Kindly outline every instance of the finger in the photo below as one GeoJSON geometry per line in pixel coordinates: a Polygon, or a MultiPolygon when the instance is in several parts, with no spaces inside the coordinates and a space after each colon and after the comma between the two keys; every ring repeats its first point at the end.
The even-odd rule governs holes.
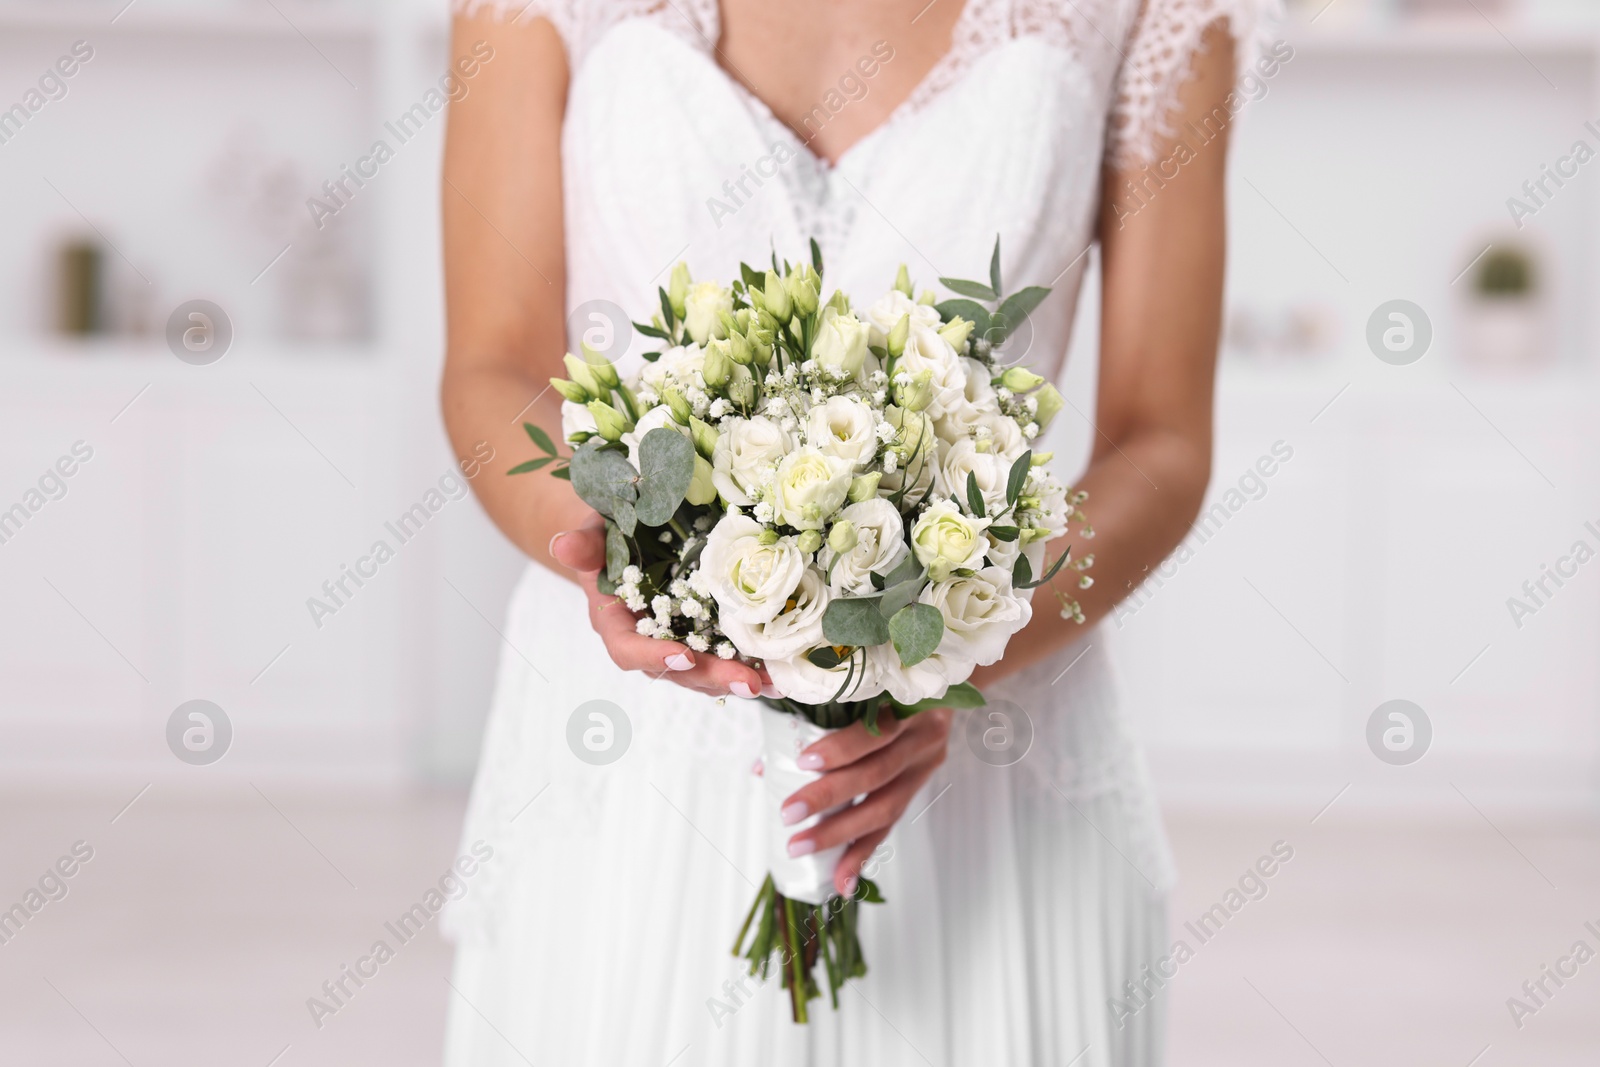
{"type": "Polygon", "coordinates": [[[834,884],[837,891],[843,896],[848,898],[854,894],[862,868],[889,834],[890,830],[886,828],[867,835],[851,844],[842,857],[834,872],[834,884]]]}
{"type": "Polygon", "coordinates": [[[805,749],[798,758],[797,765],[803,770],[827,770],[840,768],[856,761],[889,744],[904,729],[903,722],[889,713],[878,717],[879,736],[875,737],[867,731],[864,721],[859,721],[848,727],[832,733],[805,749]]]}
{"type": "Polygon", "coordinates": [[[869,794],[861,803],[849,807],[790,839],[788,849],[790,856],[801,856],[858,840],[876,831],[890,828],[902,817],[917,791],[932,772],[933,766],[929,765],[911,768],[886,785],[869,794]]]}
{"type": "Polygon", "coordinates": [[[792,825],[818,812],[825,811],[880,788],[895,779],[912,763],[925,756],[925,748],[903,742],[882,749],[857,762],[827,773],[797,790],[785,799],[780,815],[786,825],[792,825]]]}
{"type": "Polygon", "coordinates": [[[715,696],[733,695],[748,698],[759,695],[762,684],[760,674],[748,665],[735,660],[724,660],[712,654],[694,652],[682,643],[639,634],[636,628],[638,617],[616,598],[594,592],[590,596],[592,625],[603,641],[614,662],[624,670],[637,670],[668,678],[677,684],[715,696]]]}
{"type": "Polygon", "coordinates": [[[605,565],[605,535],[603,526],[587,526],[574,530],[564,531],[554,536],[549,545],[549,551],[556,560],[572,570],[586,573],[597,571],[605,565]]]}

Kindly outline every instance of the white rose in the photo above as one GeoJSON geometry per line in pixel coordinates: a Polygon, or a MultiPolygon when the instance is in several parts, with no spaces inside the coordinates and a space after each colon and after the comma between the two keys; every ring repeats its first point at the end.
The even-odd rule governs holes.
{"type": "Polygon", "coordinates": [[[841,314],[831,305],[823,309],[811,355],[821,367],[837,372],[837,377],[863,380],[872,368],[867,365],[870,356],[868,328],[849,313],[841,314]]]}
{"type": "Polygon", "coordinates": [[[713,482],[724,501],[730,505],[747,506],[753,505],[763,486],[772,479],[779,463],[795,447],[792,437],[775,422],[763,416],[749,418],[733,417],[724,421],[712,454],[713,482]]]}
{"type": "Polygon", "coordinates": [[[699,387],[703,385],[702,373],[705,359],[704,350],[697,345],[687,345],[666,349],[655,362],[645,363],[640,373],[640,381],[642,385],[659,396],[671,380],[677,382],[681,388],[692,386],[699,387]]]}
{"type": "Polygon", "coordinates": [[[789,453],[779,463],[769,499],[779,521],[799,529],[821,529],[845,502],[853,473],[853,464],[807,445],[789,453]]]}
{"type": "Polygon", "coordinates": [[[903,316],[909,315],[913,326],[922,325],[938,330],[941,324],[941,317],[935,307],[917,303],[898,290],[891,290],[867,309],[865,318],[870,330],[870,344],[886,348],[888,334],[898,323],[903,316]]]}
{"type": "Polygon", "coordinates": [[[691,286],[686,298],[685,322],[688,333],[697,345],[703,345],[711,338],[723,312],[732,313],[732,296],[730,291],[712,282],[699,282],[691,286]]]}
{"type": "Polygon", "coordinates": [[[872,591],[870,575],[873,571],[886,576],[910,554],[903,535],[903,521],[897,507],[880,497],[845,506],[839,517],[854,524],[857,536],[856,546],[833,563],[835,553],[830,549],[824,550],[822,563],[829,575],[829,584],[836,593],[848,595],[863,595],[872,591]]]}
{"type": "Polygon", "coordinates": [[[847,692],[838,693],[850,675],[850,668],[846,663],[830,669],[820,668],[808,660],[804,652],[786,659],[765,661],[765,666],[775,688],[786,697],[802,703],[821,704],[833,699],[837,693],[844,700],[861,700],[876,696],[883,691],[883,684],[877,679],[873,651],[869,649],[865,656],[856,653],[854,676],[847,692]]]}
{"type": "Polygon", "coordinates": [[[721,621],[748,624],[766,623],[780,614],[799,585],[807,565],[793,538],[779,538],[771,543],[763,543],[764,526],[745,515],[725,514],[709,534],[695,577],[697,587],[717,600],[721,621]]]}
{"type": "Polygon", "coordinates": [[[825,643],[822,627],[822,616],[831,597],[820,572],[809,566],[803,572],[798,586],[777,616],[764,622],[748,623],[724,615],[718,621],[724,633],[743,654],[770,661],[800,656],[825,643]]]}
{"type": "Polygon", "coordinates": [[[576,434],[585,433],[592,435],[598,432],[594,414],[584,405],[564,400],[561,407],[561,429],[563,438],[570,443],[576,434]]]}
{"type": "Polygon", "coordinates": [[[976,430],[976,437],[987,438],[991,443],[991,450],[1009,461],[1014,461],[1031,447],[1014,418],[1008,415],[996,413],[981,421],[976,430]]]}
{"type": "Polygon", "coordinates": [[[973,577],[953,577],[946,581],[929,583],[923,590],[918,600],[939,609],[946,630],[939,646],[942,653],[960,660],[970,660],[978,665],[990,665],[1001,658],[1011,637],[1031,620],[1031,604],[1013,592],[1010,571],[992,566],[981,569],[973,577]]]}
{"type": "Polygon", "coordinates": [[[950,686],[965,681],[972,674],[974,663],[939,651],[910,667],[903,666],[892,644],[885,644],[868,649],[868,662],[876,682],[898,702],[909,705],[924,700],[943,696],[950,686]]]}
{"type": "Polygon", "coordinates": [[[938,492],[963,502],[967,501],[967,486],[969,474],[975,477],[987,514],[994,515],[1004,509],[1011,464],[1003,457],[989,452],[980,452],[972,439],[964,439],[941,448],[935,472],[935,484],[938,492]]]}
{"type": "Polygon", "coordinates": [[[963,357],[960,362],[966,378],[962,398],[947,406],[935,425],[941,439],[952,442],[974,435],[980,425],[1000,415],[997,396],[991,383],[989,369],[977,361],[963,357]]]}
{"type": "Polygon", "coordinates": [[[673,428],[688,437],[689,429],[676,423],[669,407],[662,405],[650,409],[642,415],[632,430],[623,434],[619,440],[627,447],[629,461],[637,471],[639,468],[639,444],[651,430],[662,427],[673,428]]]}
{"type": "Polygon", "coordinates": [[[894,376],[904,373],[915,376],[925,369],[931,374],[932,398],[925,412],[936,421],[965,402],[968,376],[963,359],[935,330],[913,322],[903,354],[894,363],[894,376]]]}
{"type": "Polygon", "coordinates": [[[874,459],[878,445],[873,411],[865,402],[845,396],[835,396],[810,409],[806,429],[806,442],[828,454],[850,462],[857,470],[874,459]]]}
{"type": "Polygon", "coordinates": [[[950,500],[940,499],[930,505],[914,523],[911,532],[912,548],[920,562],[926,565],[935,580],[942,580],[952,569],[977,564],[988,542],[982,535],[989,524],[988,520],[965,515],[950,500]]]}

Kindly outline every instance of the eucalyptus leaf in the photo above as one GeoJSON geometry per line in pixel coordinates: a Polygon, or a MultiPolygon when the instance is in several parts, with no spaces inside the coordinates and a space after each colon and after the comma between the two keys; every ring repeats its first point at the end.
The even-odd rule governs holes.
{"type": "Polygon", "coordinates": [[[1008,506],[1014,505],[1019,497],[1024,486],[1031,466],[1032,452],[1030,450],[1023,453],[1013,464],[1009,472],[1007,485],[1006,500],[1008,506]]]}
{"type": "Polygon", "coordinates": [[[551,457],[556,457],[558,452],[550,437],[541,427],[529,422],[523,422],[523,428],[535,445],[551,457]]]}
{"type": "Polygon", "coordinates": [[[627,540],[615,522],[609,520],[606,525],[605,549],[606,575],[612,582],[621,583],[624,569],[629,565],[631,559],[627,540]]]}
{"type": "Polygon", "coordinates": [[[978,689],[969,683],[963,682],[949,687],[943,696],[924,699],[913,704],[907,705],[894,702],[894,707],[897,717],[904,718],[919,712],[943,707],[956,708],[971,708],[985,706],[986,700],[978,689]]]}
{"type": "Polygon", "coordinates": [[[975,336],[981,337],[986,336],[991,326],[991,316],[987,309],[974,301],[962,299],[951,299],[935,305],[945,323],[958,316],[975,323],[975,336]]]}
{"type": "Polygon", "coordinates": [[[637,516],[644,525],[654,527],[665,525],[675,514],[692,482],[695,465],[695,453],[693,445],[685,434],[675,428],[657,427],[646,434],[639,444],[639,470],[637,516]]]}
{"type": "Polygon", "coordinates": [[[989,286],[974,281],[944,277],[939,277],[940,283],[950,290],[961,295],[982,300],[992,301],[998,298],[997,292],[989,286]]]}
{"type": "Polygon", "coordinates": [[[572,457],[569,468],[574,489],[583,500],[601,514],[614,519],[625,534],[632,535],[635,522],[634,502],[638,497],[637,486],[638,475],[624,454],[590,442],[579,448],[572,457]]]}
{"type": "Polygon", "coordinates": [[[989,271],[991,288],[997,294],[1003,292],[1000,267],[1000,238],[997,233],[996,241],[993,249],[989,271]]]}
{"type": "Polygon", "coordinates": [[[903,667],[910,667],[926,659],[936,651],[943,635],[944,627],[942,617],[938,609],[930,605],[917,603],[901,608],[888,620],[888,630],[903,667]]]}
{"type": "Polygon", "coordinates": [[[913,553],[908,553],[904,559],[884,577],[885,586],[893,585],[923,577],[925,573],[923,566],[913,553]]]}
{"type": "Polygon", "coordinates": [[[1005,317],[1010,328],[1014,329],[1021,324],[1052,290],[1046,287],[1032,286],[1024,289],[1006,298],[997,309],[997,313],[1005,317]]]}
{"type": "Polygon", "coordinates": [[[919,575],[911,579],[899,582],[886,588],[880,600],[879,611],[886,618],[891,617],[902,608],[916,600],[926,583],[926,577],[919,575]]]}
{"type": "Polygon", "coordinates": [[[872,646],[882,644],[890,639],[890,626],[880,612],[877,598],[841,599],[831,601],[823,614],[823,634],[830,643],[843,646],[872,646]]]}
{"type": "Polygon", "coordinates": [[[602,572],[596,575],[596,581],[597,589],[601,594],[609,596],[614,594],[616,590],[616,583],[612,582],[606,573],[602,572]]]}

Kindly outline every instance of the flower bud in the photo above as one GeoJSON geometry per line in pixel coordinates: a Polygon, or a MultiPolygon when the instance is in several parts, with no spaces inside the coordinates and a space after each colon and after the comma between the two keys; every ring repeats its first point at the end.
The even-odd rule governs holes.
{"type": "Polygon", "coordinates": [[[801,316],[809,316],[815,313],[819,305],[820,278],[813,279],[815,271],[803,266],[800,270],[790,273],[785,280],[785,286],[793,302],[794,312],[801,316]]]}
{"type": "Polygon", "coordinates": [[[850,304],[848,295],[841,290],[835,290],[828,300],[828,306],[834,307],[839,314],[844,315],[850,313],[850,304]]]}
{"type": "Polygon", "coordinates": [[[754,352],[752,346],[744,334],[737,332],[730,332],[728,339],[730,356],[734,363],[743,366],[748,366],[754,359],[754,352]]]}
{"type": "Polygon", "coordinates": [[[872,472],[852,478],[848,492],[847,499],[852,503],[859,503],[874,498],[882,476],[881,472],[872,472]]]}
{"type": "Polygon", "coordinates": [[[713,479],[713,468],[706,458],[697,454],[695,458],[693,479],[685,495],[686,501],[692,505],[702,505],[709,504],[717,498],[717,492],[713,479]]]}
{"type": "Polygon", "coordinates": [[[832,526],[827,541],[829,548],[838,555],[843,555],[849,552],[857,545],[859,538],[855,525],[848,520],[840,520],[832,526]]]}
{"type": "Polygon", "coordinates": [[[975,327],[975,323],[957,316],[944,325],[938,332],[941,337],[954,348],[958,354],[965,354],[967,343],[975,327]]]}
{"type": "Polygon", "coordinates": [[[917,303],[921,305],[934,306],[938,303],[938,298],[936,293],[930,289],[923,289],[917,298],[917,303]]]}
{"type": "Polygon", "coordinates": [[[687,296],[691,282],[689,271],[685,262],[680,261],[672,270],[668,288],[668,301],[676,317],[681,320],[685,317],[687,296]]]}
{"type": "MultiPolygon", "coordinates": [[[[910,377],[910,381],[900,382],[895,385],[893,392],[896,405],[911,412],[922,412],[931,402],[933,395],[931,382],[932,372],[926,368],[910,377]]],[[[903,376],[897,373],[897,379],[903,376]]]]}
{"type": "Polygon", "coordinates": [[[566,400],[580,404],[585,404],[592,398],[587,390],[575,382],[561,378],[552,378],[551,384],[566,400]]]}
{"type": "Polygon", "coordinates": [[[721,389],[728,383],[734,366],[730,353],[728,342],[724,340],[713,340],[707,344],[702,370],[702,374],[708,387],[712,389],[721,389]]]}
{"type": "Polygon", "coordinates": [[[1038,375],[1033,373],[1022,367],[1011,367],[1004,372],[1001,379],[1003,386],[1015,393],[1025,393],[1044,383],[1045,379],[1038,375]]]}
{"type": "Polygon", "coordinates": [[[787,322],[793,313],[794,303],[782,280],[775,271],[768,270],[765,275],[763,295],[766,309],[774,319],[780,322],[787,322]]]}
{"type": "Polygon", "coordinates": [[[777,543],[779,536],[776,530],[765,528],[757,534],[756,539],[759,545],[770,546],[777,543]]]}
{"type": "Polygon", "coordinates": [[[913,295],[913,288],[906,265],[902,262],[899,266],[893,288],[909,298],[913,295]]]}
{"type": "Polygon", "coordinates": [[[1037,402],[1037,408],[1035,414],[1035,420],[1041,428],[1046,427],[1056,414],[1060,412],[1065,405],[1064,399],[1054,384],[1046,383],[1033,395],[1037,402]]]}
{"type": "Polygon", "coordinates": [[[671,411],[675,421],[682,425],[688,425],[693,417],[691,406],[675,386],[667,386],[663,391],[662,398],[671,411]]]}
{"type": "Polygon", "coordinates": [[[801,552],[809,554],[814,553],[821,547],[823,540],[820,531],[813,529],[806,529],[797,538],[797,546],[801,552]]]}
{"type": "Polygon", "coordinates": [[[1030,466],[1042,466],[1050,462],[1053,457],[1053,452],[1034,452],[1031,457],[1030,466]]]}
{"type": "Polygon", "coordinates": [[[773,348],[770,342],[770,338],[760,339],[758,330],[751,344],[754,361],[758,366],[765,367],[769,365],[773,357],[773,348]]]}
{"type": "Polygon", "coordinates": [[[615,389],[621,383],[615,368],[606,356],[585,342],[580,341],[580,348],[584,360],[591,368],[597,380],[605,387],[615,389]]]}
{"type": "Polygon", "coordinates": [[[691,431],[691,438],[698,453],[708,459],[712,456],[715,445],[720,435],[716,429],[703,421],[691,415],[688,420],[691,431]]]}
{"type": "Polygon", "coordinates": [[[602,400],[592,400],[587,404],[587,408],[595,418],[597,431],[602,438],[609,442],[617,441],[629,428],[626,418],[609,404],[602,400]]]}
{"type": "Polygon", "coordinates": [[[910,322],[909,314],[904,314],[888,333],[886,343],[887,351],[891,357],[898,357],[903,353],[909,336],[910,322]]]}
{"type": "Polygon", "coordinates": [[[754,404],[756,397],[756,386],[753,375],[746,367],[735,363],[727,389],[729,400],[742,409],[748,409],[754,404]]]}
{"type": "Polygon", "coordinates": [[[569,377],[591,395],[597,397],[608,396],[609,389],[601,382],[594,369],[587,361],[569,353],[563,356],[563,361],[569,377]]]}

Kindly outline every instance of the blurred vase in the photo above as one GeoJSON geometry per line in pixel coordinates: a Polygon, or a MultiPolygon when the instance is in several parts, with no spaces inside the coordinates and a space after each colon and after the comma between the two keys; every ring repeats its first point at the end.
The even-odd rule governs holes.
{"type": "Polygon", "coordinates": [[[1536,368],[1551,363],[1552,353],[1546,329],[1546,316],[1541,301],[1530,296],[1480,297],[1470,302],[1462,313],[1462,355],[1466,362],[1481,369],[1512,370],[1536,368]]]}

